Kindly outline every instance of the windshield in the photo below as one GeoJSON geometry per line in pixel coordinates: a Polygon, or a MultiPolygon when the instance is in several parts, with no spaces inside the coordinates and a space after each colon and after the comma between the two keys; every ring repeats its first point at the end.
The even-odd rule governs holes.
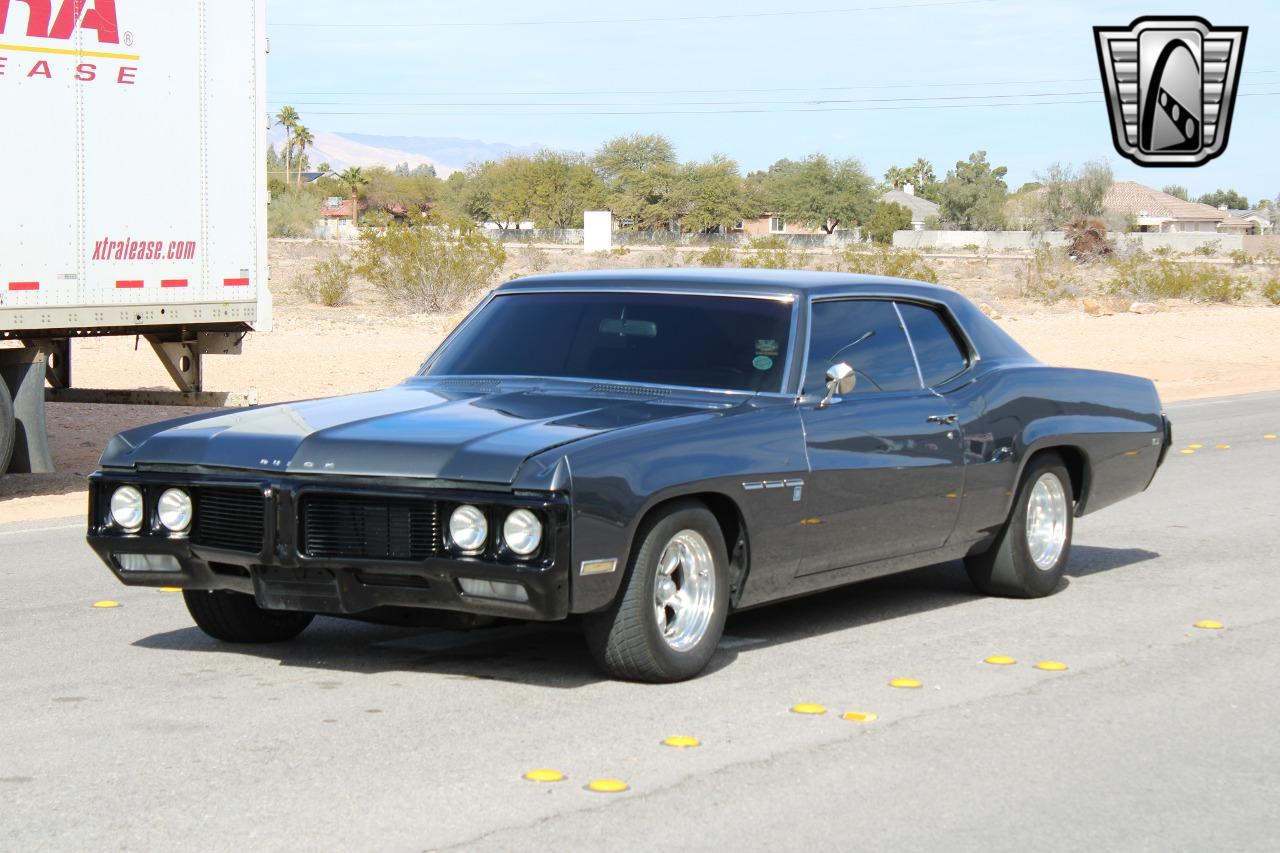
{"type": "Polygon", "coordinates": [[[581,378],[612,382],[634,382],[754,392],[781,392],[789,338],[792,303],[783,299],[616,292],[516,293],[498,295],[453,338],[426,372],[433,376],[500,375],[581,378]]]}

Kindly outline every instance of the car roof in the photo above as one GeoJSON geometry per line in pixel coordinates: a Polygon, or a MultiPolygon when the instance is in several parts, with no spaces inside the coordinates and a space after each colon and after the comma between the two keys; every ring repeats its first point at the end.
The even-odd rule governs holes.
{"type": "Polygon", "coordinates": [[[499,292],[517,290],[556,288],[574,289],[589,286],[630,288],[649,285],[680,289],[686,287],[703,292],[789,295],[797,296],[804,292],[814,297],[829,293],[859,292],[900,294],[917,290],[919,296],[946,301],[946,295],[957,295],[952,291],[935,285],[903,279],[847,273],[762,269],[702,269],[673,268],[669,269],[617,269],[584,271],[537,275],[511,281],[498,288],[499,292]]]}
{"type": "Polygon", "coordinates": [[[710,294],[772,296],[814,299],[839,295],[860,295],[923,300],[946,305],[983,358],[989,360],[1032,360],[1028,353],[963,295],[946,287],[906,279],[848,273],[761,269],[705,269],[672,268],[668,269],[625,269],[597,270],[536,275],[507,282],[496,289],[495,293],[530,291],[594,289],[642,289],[648,287],[710,294]]]}

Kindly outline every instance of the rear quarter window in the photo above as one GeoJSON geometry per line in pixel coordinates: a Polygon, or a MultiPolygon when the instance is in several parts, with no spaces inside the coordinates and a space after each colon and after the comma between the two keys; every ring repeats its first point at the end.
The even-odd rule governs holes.
{"type": "Polygon", "coordinates": [[[941,384],[963,371],[968,365],[968,359],[947,323],[936,310],[911,303],[897,303],[916,354],[924,384],[929,387],[941,384]]]}

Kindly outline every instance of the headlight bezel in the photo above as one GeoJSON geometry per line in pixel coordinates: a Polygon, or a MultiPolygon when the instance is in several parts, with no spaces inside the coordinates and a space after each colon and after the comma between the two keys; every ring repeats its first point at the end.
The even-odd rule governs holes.
{"type": "Polygon", "coordinates": [[[489,543],[490,537],[490,528],[488,516],[484,509],[473,504],[462,503],[454,507],[450,512],[446,528],[449,547],[457,553],[468,556],[483,554],[489,543]],[[473,530],[479,530],[479,535],[461,541],[455,530],[455,522],[460,516],[470,516],[473,530]]]}
{"type": "Polygon", "coordinates": [[[189,534],[194,523],[194,500],[189,490],[179,487],[168,487],[162,491],[156,501],[155,516],[157,528],[160,532],[178,536],[184,536],[189,534]],[[180,495],[185,502],[186,522],[180,526],[173,526],[165,519],[166,509],[166,500],[172,495],[180,495]]]}
{"type": "Polygon", "coordinates": [[[146,493],[137,485],[126,483],[115,486],[111,491],[107,499],[106,515],[109,524],[118,530],[128,534],[136,534],[141,533],[147,518],[146,493]],[[137,514],[136,523],[128,524],[120,520],[117,511],[117,501],[123,494],[125,497],[136,496],[136,501],[130,501],[137,514]]]}
{"type": "Polygon", "coordinates": [[[536,512],[524,507],[517,507],[508,511],[504,518],[502,528],[502,542],[505,549],[520,559],[529,559],[535,557],[541,550],[545,534],[545,525],[536,512]],[[532,543],[524,548],[517,547],[513,540],[513,536],[509,529],[514,521],[525,524],[525,530],[533,530],[532,543]]]}

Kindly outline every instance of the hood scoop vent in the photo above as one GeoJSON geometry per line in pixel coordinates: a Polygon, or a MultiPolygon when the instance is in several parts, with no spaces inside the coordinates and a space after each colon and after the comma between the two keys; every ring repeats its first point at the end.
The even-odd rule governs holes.
{"type": "Polygon", "coordinates": [[[498,379],[487,379],[479,378],[473,379],[459,378],[443,379],[437,381],[438,387],[450,389],[477,390],[488,392],[496,391],[503,383],[498,379]]]}
{"type": "Polygon", "coordinates": [[[589,391],[596,393],[615,395],[623,395],[654,398],[662,398],[669,397],[671,392],[666,389],[641,387],[617,384],[602,384],[594,384],[589,391]]]}

